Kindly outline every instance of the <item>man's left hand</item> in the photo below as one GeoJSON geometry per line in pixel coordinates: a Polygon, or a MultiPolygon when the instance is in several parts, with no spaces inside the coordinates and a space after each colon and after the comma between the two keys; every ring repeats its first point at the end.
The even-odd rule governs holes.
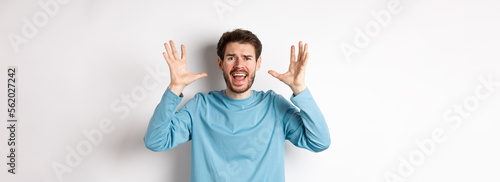
{"type": "Polygon", "coordinates": [[[302,41],[299,42],[299,52],[296,60],[295,49],[294,45],[291,46],[290,64],[287,73],[280,74],[273,70],[269,70],[268,73],[288,85],[292,90],[295,96],[299,94],[307,88],[305,81],[305,73],[306,67],[308,60],[308,46],[307,42],[303,47],[302,41]]]}

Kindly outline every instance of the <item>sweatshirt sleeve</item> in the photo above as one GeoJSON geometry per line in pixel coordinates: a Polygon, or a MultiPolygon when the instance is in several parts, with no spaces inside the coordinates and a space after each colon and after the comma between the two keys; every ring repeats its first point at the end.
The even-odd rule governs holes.
{"type": "MultiPolygon", "coordinates": [[[[284,119],[285,134],[287,139],[297,147],[304,148],[316,152],[320,152],[327,149],[330,145],[330,136],[328,127],[324,117],[314,100],[308,88],[296,96],[292,95],[291,102],[301,110],[299,111],[294,107],[292,106],[287,109],[284,119]]],[[[291,105],[287,100],[289,105],[291,105]]]]}
{"type": "Polygon", "coordinates": [[[150,120],[144,139],[145,146],[149,149],[156,152],[163,151],[173,148],[190,140],[191,138],[191,120],[189,108],[189,102],[194,105],[194,99],[190,100],[186,105],[176,112],[176,110],[180,103],[183,97],[182,93],[180,97],[175,94],[168,88],[163,95],[161,101],[157,106],[151,119],[150,120]]]}

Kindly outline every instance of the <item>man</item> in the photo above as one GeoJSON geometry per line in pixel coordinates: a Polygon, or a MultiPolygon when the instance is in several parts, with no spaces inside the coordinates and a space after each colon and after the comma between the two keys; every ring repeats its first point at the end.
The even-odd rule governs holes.
{"type": "Polygon", "coordinates": [[[266,92],[251,90],[255,75],[261,65],[262,58],[260,57],[262,46],[259,39],[251,32],[247,30],[237,29],[221,36],[217,46],[218,62],[219,68],[222,72],[226,83],[226,90],[212,91],[207,94],[198,93],[180,109],[175,111],[183,97],[182,91],[188,84],[208,75],[204,73],[194,74],[187,70],[185,45],[181,45],[181,56],[180,60],[173,41],[165,44],[166,51],[163,55],[169,67],[171,82],[154,112],[149,124],[144,140],[146,147],[154,151],[164,151],[175,147],[192,139],[192,148],[191,181],[202,182],[221,181],[236,182],[240,181],[273,182],[285,181],[284,172],[284,143],[286,138],[296,146],[316,152],[322,151],[328,148],[330,144],[329,130],[324,118],[314,100],[305,83],[305,70],[308,59],[308,45],[299,41],[298,56],[295,55],[295,46],[291,47],[290,65],[288,72],[281,74],[274,71],[268,71],[271,75],[288,85],[294,91],[291,100],[295,106],[290,103],[282,96],[270,90],[266,92]]]}

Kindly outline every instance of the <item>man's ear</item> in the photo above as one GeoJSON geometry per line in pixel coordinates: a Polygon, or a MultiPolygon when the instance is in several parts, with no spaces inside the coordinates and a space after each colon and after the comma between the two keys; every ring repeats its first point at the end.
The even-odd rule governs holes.
{"type": "Polygon", "coordinates": [[[257,72],[260,68],[261,64],[261,57],[260,55],[256,63],[256,70],[257,72]]]}
{"type": "Polygon", "coordinates": [[[219,56],[218,57],[218,65],[220,70],[223,71],[223,61],[221,60],[219,56]]]}

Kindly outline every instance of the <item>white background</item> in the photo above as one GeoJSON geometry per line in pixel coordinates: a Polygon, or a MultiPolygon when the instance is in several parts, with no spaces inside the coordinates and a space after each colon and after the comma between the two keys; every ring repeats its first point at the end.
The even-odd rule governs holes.
{"type": "Polygon", "coordinates": [[[400,0],[397,13],[392,14],[386,25],[381,25],[371,13],[387,11],[391,2],[386,0],[314,1],[193,0],[179,1],[89,1],[73,0],[66,3],[46,0],[1,0],[0,5],[0,57],[1,65],[0,112],[3,119],[0,131],[1,181],[59,181],[53,163],[67,165],[68,147],[77,151],[79,143],[89,142],[81,130],[95,131],[103,120],[110,120],[114,131],[103,134],[101,142],[89,149],[80,149],[89,153],[70,170],[60,175],[62,181],[108,182],[113,181],[143,181],[160,182],[189,181],[191,147],[189,142],[169,151],[155,153],[145,148],[142,140],[149,120],[169,81],[169,76],[156,75],[156,81],[148,69],[168,73],[168,67],[162,56],[164,42],[174,40],[179,47],[182,43],[187,47],[189,69],[193,72],[207,72],[208,76],[185,88],[186,101],[196,93],[225,88],[221,72],[217,68],[216,43],[223,32],[237,28],[249,29],[257,35],[263,43],[262,66],[256,77],[253,89],[258,90],[272,89],[288,98],[292,91],[266,72],[271,69],[284,73],[288,67],[289,47],[301,40],[310,44],[310,60],[307,69],[307,82],[328,123],[333,143],[329,149],[320,153],[313,153],[285,142],[286,180],[291,182],[310,181],[390,181],[383,176],[390,173],[412,182],[471,181],[499,181],[500,148],[498,144],[500,136],[500,85],[487,90],[479,79],[500,81],[500,57],[498,53],[500,37],[500,2],[491,0],[437,0],[400,0]],[[7,118],[7,66],[17,66],[17,148],[16,175],[8,173],[7,118]],[[353,45],[358,33],[356,29],[373,34],[366,45],[358,46],[359,52],[351,55],[349,61],[340,48],[343,43],[353,45]],[[432,133],[437,130],[444,131],[445,140],[434,145],[428,155],[424,154],[414,141],[432,141],[432,133]],[[26,42],[13,46],[10,39],[13,34],[24,37],[26,42]],[[461,124],[445,122],[445,113],[463,120],[461,124]],[[23,33],[23,28],[36,21],[36,32],[23,33]],[[404,174],[398,170],[413,156],[414,161],[404,174]],[[452,109],[469,105],[463,118],[452,109]],[[38,3],[55,2],[48,12],[38,3]],[[136,99],[131,97],[132,107],[123,102],[121,98],[134,95],[136,99]],[[476,88],[481,88],[480,93],[489,97],[477,99],[476,88]],[[129,109],[126,113],[113,107],[129,109]]]}

